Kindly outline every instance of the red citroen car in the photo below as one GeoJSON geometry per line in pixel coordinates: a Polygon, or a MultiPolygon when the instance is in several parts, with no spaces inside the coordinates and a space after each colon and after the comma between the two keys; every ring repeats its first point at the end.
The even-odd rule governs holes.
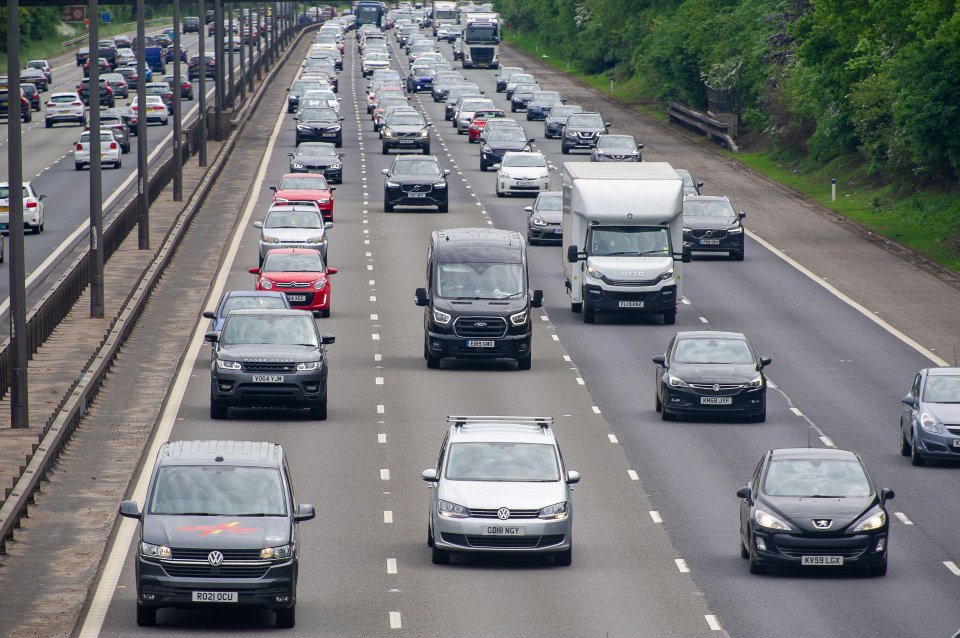
{"type": "Polygon", "coordinates": [[[279,248],[268,251],[261,267],[250,268],[249,272],[257,276],[255,290],[279,291],[284,293],[293,309],[308,310],[321,317],[330,317],[330,297],[331,289],[328,277],[337,273],[337,269],[325,265],[319,252],[312,249],[290,248],[279,248]]]}
{"type": "Polygon", "coordinates": [[[312,202],[317,204],[323,218],[324,222],[332,222],[334,201],[333,192],[335,188],[330,186],[322,173],[290,173],[284,175],[277,186],[270,187],[274,192],[273,202],[281,203],[312,202]]]}
{"type": "Polygon", "coordinates": [[[468,137],[470,143],[478,143],[480,133],[484,128],[487,120],[494,118],[505,118],[506,114],[503,110],[497,109],[483,109],[476,112],[472,121],[468,129],[468,137]]]}

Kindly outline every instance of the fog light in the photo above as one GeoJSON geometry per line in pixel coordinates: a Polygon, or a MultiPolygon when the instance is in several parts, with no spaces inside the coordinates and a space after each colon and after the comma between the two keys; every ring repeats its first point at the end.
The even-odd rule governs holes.
{"type": "Polygon", "coordinates": [[[284,595],[280,596],[275,596],[275,602],[280,603],[285,603],[289,602],[290,598],[289,595],[284,595]]]}
{"type": "Polygon", "coordinates": [[[232,388],[231,387],[232,384],[228,383],[220,383],[218,388],[222,391],[228,391],[232,388]]]}
{"type": "Polygon", "coordinates": [[[310,393],[315,393],[319,391],[319,386],[317,385],[305,385],[305,390],[310,393]]]}
{"type": "Polygon", "coordinates": [[[678,404],[682,403],[682,399],[679,397],[670,397],[670,403],[674,404],[678,404]]]}
{"type": "Polygon", "coordinates": [[[879,552],[883,552],[885,549],[885,537],[882,537],[877,540],[875,547],[875,551],[879,553],[879,552]]]}
{"type": "Polygon", "coordinates": [[[764,539],[760,537],[755,537],[755,543],[757,550],[762,551],[766,551],[767,547],[764,539]]]}
{"type": "Polygon", "coordinates": [[[156,599],[156,595],[154,594],[143,593],[141,596],[142,599],[152,601],[156,599]]]}

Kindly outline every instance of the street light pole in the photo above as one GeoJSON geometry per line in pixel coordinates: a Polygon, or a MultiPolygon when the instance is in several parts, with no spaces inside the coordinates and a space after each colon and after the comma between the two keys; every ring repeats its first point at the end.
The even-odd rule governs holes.
{"type": "Polygon", "coordinates": [[[214,40],[213,44],[215,52],[215,83],[214,110],[215,114],[214,129],[214,139],[219,142],[223,140],[222,121],[222,113],[224,101],[224,89],[223,85],[224,69],[224,34],[223,23],[222,0],[214,0],[214,40]]]}
{"type": "Polygon", "coordinates": [[[247,77],[246,74],[246,67],[244,59],[245,42],[246,38],[244,27],[244,8],[242,5],[238,17],[238,36],[240,40],[239,65],[239,73],[240,77],[239,90],[239,98],[242,103],[245,99],[247,77]]]}
{"type": "MultiPolygon", "coordinates": [[[[145,250],[150,249],[149,220],[148,167],[146,81],[145,74],[141,73],[137,88],[138,118],[137,117],[138,133],[137,208],[138,240],[138,249],[145,250]]],[[[137,0],[136,5],[137,35],[137,54],[138,64],[146,64],[145,51],[145,17],[144,0],[137,0]]]]}
{"type": "Polygon", "coordinates": [[[206,87],[206,71],[207,67],[205,53],[205,40],[207,31],[205,1],[198,0],[198,7],[199,19],[202,25],[198,40],[198,80],[199,102],[199,127],[200,147],[198,153],[198,166],[207,167],[207,110],[206,87]]]}
{"type": "MultiPolygon", "coordinates": [[[[234,69],[234,52],[233,48],[234,42],[233,40],[234,36],[234,14],[235,6],[232,2],[227,5],[228,15],[229,47],[228,58],[228,74],[229,88],[226,93],[227,107],[233,109],[235,97],[234,94],[235,90],[234,69]]],[[[241,54],[242,52],[242,40],[241,42],[241,54]]]]}
{"type": "Polygon", "coordinates": [[[173,22],[174,36],[173,40],[174,54],[174,84],[173,89],[174,97],[173,148],[174,172],[173,177],[173,201],[182,201],[182,128],[181,124],[182,92],[181,60],[180,56],[181,48],[181,11],[180,0],[173,0],[173,22]]]}
{"type": "MultiPolygon", "coordinates": [[[[90,234],[89,242],[92,265],[90,276],[90,318],[104,318],[104,282],[103,278],[104,262],[102,243],[103,231],[101,165],[99,63],[99,13],[98,0],[89,0],[88,12],[89,20],[89,48],[88,103],[90,111],[89,122],[89,200],[90,234]]],[[[143,118],[141,102],[141,112],[138,116],[138,121],[143,118]]],[[[142,86],[142,80],[137,86],[142,86]]]]}

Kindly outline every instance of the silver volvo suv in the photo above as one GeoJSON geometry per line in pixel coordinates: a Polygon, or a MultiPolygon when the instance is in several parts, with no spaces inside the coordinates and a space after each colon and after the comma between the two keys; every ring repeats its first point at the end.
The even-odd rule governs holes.
{"type": "Polygon", "coordinates": [[[452,416],[447,418],[451,425],[441,447],[436,468],[424,470],[421,476],[431,490],[428,529],[428,540],[434,564],[447,564],[452,553],[503,552],[552,554],[555,565],[570,565],[572,560],[573,485],[580,481],[579,472],[566,470],[552,428],[552,417],[494,416],[452,416]]]}

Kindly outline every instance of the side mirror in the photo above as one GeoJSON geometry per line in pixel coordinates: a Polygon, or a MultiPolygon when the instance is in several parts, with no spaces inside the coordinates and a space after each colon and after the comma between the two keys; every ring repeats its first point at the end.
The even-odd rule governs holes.
{"type": "Polygon", "coordinates": [[[685,244],[682,249],[681,256],[681,263],[690,263],[692,259],[692,254],[690,246],[685,244]]]}
{"type": "Polygon", "coordinates": [[[47,196],[44,194],[42,194],[38,196],[38,199],[41,200],[46,199],[47,196]]]}
{"type": "Polygon", "coordinates": [[[772,363],[772,359],[769,357],[761,357],[760,360],[760,367],[762,368],[768,366],[772,363]]]}
{"type": "Polygon", "coordinates": [[[421,472],[421,476],[422,480],[432,483],[438,482],[439,479],[437,469],[426,469],[421,472]]]}
{"type": "Polygon", "coordinates": [[[579,253],[577,245],[569,245],[567,252],[567,260],[570,264],[579,261],[579,253]]]}
{"type": "Polygon", "coordinates": [[[119,510],[120,515],[129,518],[140,520],[142,515],[135,500],[125,500],[120,503],[119,510]]]}
{"type": "Polygon", "coordinates": [[[557,167],[553,165],[548,165],[549,170],[553,171],[557,170],[557,167]]]}
{"type": "Polygon", "coordinates": [[[452,172],[448,169],[444,169],[443,172],[444,176],[449,176],[451,173],[452,172]]]}
{"type": "Polygon", "coordinates": [[[652,361],[656,364],[660,366],[664,366],[665,364],[665,356],[663,355],[659,355],[652,358],[652,361]]]}
{"type": "Polygon", "coordinates": [[[389,170],[387,169],[382,169],[381,172],[384,175],[389,175],[389,170]]]}
{"type": "Polygon", "coordinates": [[[636,146],[637,150],[641,150],[643,149],[645,145],[641,143],[636,146]]]}
{"type": "Polygon", "coordinates": [[[744,212],[738,212],[738,216],[741,220],[745,218],[746,217],[746,213],[744,212]]]}
{"type": "Polygon", "coordinates": [[[915,397],[909,393],[900,400],[905,405],[912,407],[915,407],[917,402],[915,397]]]}
{"type": "Polygon", "coordinates": [[[736,494],[739,498],[744,499],[751,503],[752,499],[752,489],[748,486],[744,486],[737,490],[736,494]]]}
{"type": "Polygon", "coordinates": [[[333,228],[333,222],[331,222],[327,221],[329,222],[324,222],[324,229],[329,229],[333,228]]]}
{"type": "Polygon", "coordinates": [[[332,192],[336,190],[336,187],[330,186],[328,186],[328,190],[330,190],[332,192]]]}
{"type": "Polygon", "coordinates": [[[881,488],[879,495],[881,503],[894,499],[895,495],[894,490],[886,488],[881,488]]]}
{"type": "Polygon", "coordinates": [[[259,275],[261,271],[262,270],[258,267],[253,267],[248,269],[249,274],[259,275]]]}
{"type": "Polygon", "coordinates": [[[310,504],[299,504],[294,515],[294,521],[297,523],[313,519],[316,515],[314,506],[310,504]]]}
{"type": "Polygon", "coordinates": [[[425,288],[417,288],[415,291],[415,305],[423,307],[428,305],[426,290],[425,288]]]}
{"type": "Polygon", "coordinates": [[[531,144],[535,142],[535,138],[529,138],[528,141],[528,143],[532,143],[531,144]]]}
{"type": "Polygon", "coordinates": [[[276,192],[277,190],[277,186],[275,185],[271,185],[269,188],[271,191],[276,192]]]}
{"type": "Polygon", "coordinates": [[[533,210],[533,207],[531,206],[525,206],[524,209],[525,212],[532,214],[533,210]]]}
{"type": "Polygon", "coordinates": [[[531,302],[531,306],[534,308],[541,308],[543,304],[543,291],[540,289],[535,289],[533,292],[533,296],[531,302]]]}
{"type": "Polygon", "coordinates": [[[611,123],[609,122],[604,122],[605,127],[610,127],[611,125],[611,123]]]}
{"type": "Polygon", "coordinates": [[[334,267],[328,267],[326,270],[326,274],[331,275],[336,274],[338,273],[338,269],[334,267]]]}
{"type": "Polygon", "coordinates": [[[204,336],[204,340],[211,343],[215,343],[219,341],[219,333],[215,331],[209,331],[211,332],[206,332],[204,336]]]}
{"type": "Polygon", "coordinates": [[[705,182],[697,180],[699,181],[696,182],[697,187],[699,188],[703,186],[705,182]]]}
{"type": "Polygon", "coordinates": [[[339,119],[340,121],[344,121],[345,119],[345,117],[340,117],[339,119]]]}
{"type": "Polygon", "coordinates": [[[579,483],[581,479],[581,474],[577,471],[566,471],[566,483],[571,485],[579,483]]]}
{"type": "Polygon", "coordinates": [[[202,317],[208,319],[215,319],[215,313],[212,311],[205,311],[202,313],[202,317]]]}
{"type": "Polygon", "coordinates": [[[328,333],[321,333],[321,344],[325,345],[329,345],[335,343],[335,335],[328,333]]]}
{"type": "Polygon", "coordinates": [[[255,228],[262,229],[263,227],[263,222],[261,221],[257,221],[253,222],[253,227],[255,228]]]}

